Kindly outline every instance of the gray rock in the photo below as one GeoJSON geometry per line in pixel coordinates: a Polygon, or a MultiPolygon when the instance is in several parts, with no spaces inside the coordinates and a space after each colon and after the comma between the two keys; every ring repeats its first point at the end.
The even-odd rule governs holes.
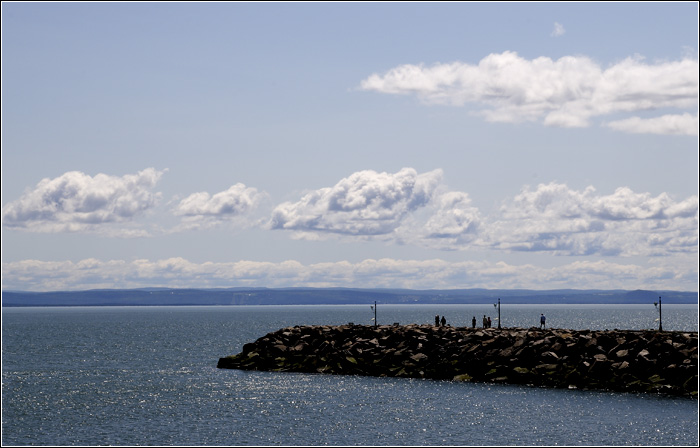
{"type": "Polygon", "coordinates": [[[361,325],[321,326],[298,326],[281,329],[244,346],[240,354],[219,359],[217,366],[223,368],[405,377],[470,381],[507,382],[540,386],[586,389],[594,388],[638,392],[668,393],[678,395],[697,396],[698,341],[696,332],[614,331],[568,330],[555,329],[549,330],[509,328],[475,329],[412,324],[408,325],[374,327],[361,325]]]}

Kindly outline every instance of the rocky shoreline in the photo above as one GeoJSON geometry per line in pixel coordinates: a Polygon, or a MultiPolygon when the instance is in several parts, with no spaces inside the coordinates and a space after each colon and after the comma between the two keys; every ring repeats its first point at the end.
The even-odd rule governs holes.
{"type": "Polygon", "coordinates": [[[284,328],[244,345],[241,353],[219,359],[217,367],[235,369],[437,379],[445,380],[502,383],[576,389],[597,389],[632,392],[654,392],[682,396],[698,397],[698,332],[662,332],[650,330],[609,330],[605,331],[525,328],[475,328],[423,325],[396,325],[373,326],[348,324],[339,326],[299,326],[284,328]]]}

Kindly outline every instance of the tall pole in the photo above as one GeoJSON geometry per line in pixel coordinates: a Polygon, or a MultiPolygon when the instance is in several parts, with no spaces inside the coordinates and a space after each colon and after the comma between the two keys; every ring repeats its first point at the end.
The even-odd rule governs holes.
{"type": "Polygon", "coordinates": [[[375,300],[374,305],[374,314],[375,328],[376,328],[378,324],[377,323],[377,303],[375,300]]]}
{"type": "Polygon", "coordinates": [[[500,298],[498,298],[498,329],[501,329],[501,320],[500,303],[500,298]]]}
{"type": "Polygon", "coordinates": [[[661,296],[659,296],[659,331],[663,331],[662,328],[662,318],[661,301],[661,296]]]}

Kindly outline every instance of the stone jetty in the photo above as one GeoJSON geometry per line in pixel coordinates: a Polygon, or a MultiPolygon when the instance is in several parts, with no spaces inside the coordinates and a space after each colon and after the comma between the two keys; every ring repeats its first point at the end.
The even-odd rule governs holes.
{"type": "Polygon", "coordinates": [[[445,380],[515,384],[575,389],[597,389],[634,392],[654,392],[683,396],[698,397],[698,332],[664,332],[649,330],[609,330],[605,331],[525,328],[476,328],[424,325],[393,325],[373,326],[348,324],[339,326],[297,326],[280,329],[243,346],[241,353],[219,359],[218,367],[234,369],[436,379],[445,380]]]}

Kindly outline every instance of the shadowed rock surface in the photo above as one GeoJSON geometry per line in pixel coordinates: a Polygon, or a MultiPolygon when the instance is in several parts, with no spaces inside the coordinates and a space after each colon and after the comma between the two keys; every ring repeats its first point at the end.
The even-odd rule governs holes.
{"type": "Polygon", "coordinates": [[[241,354],[220,358],[218,368],[437,379],[463,381],[506,383],[564,388],[597,389],[636,392],[652,392],[697,397],[698,383],[698,332],[671,332],[619,330],[604,331],[522,328],[487,329],[424,325],[365,326],[348,324],[340,326],[295,326],[272,332],[252,343],[244,344],[241,354]]]}

